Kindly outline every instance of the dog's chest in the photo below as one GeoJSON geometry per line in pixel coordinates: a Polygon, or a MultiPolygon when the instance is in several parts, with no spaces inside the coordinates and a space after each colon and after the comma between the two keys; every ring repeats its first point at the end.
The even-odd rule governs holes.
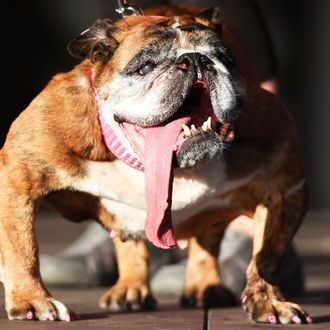
{"type": "MultiPolygon", "coordinates": [[[[87,192],[99,197],[106,208],[116,218],[116,225],[118,229],[134,232],[143,231],[146,214],[145,181],[144,173],[129,167],[120,161],[108,162],[95,162],[89,161],[87,164],[87,174],[84,178],[75,181],[72,187],[77,190],[87,192]]],[[[172,218],[175,225],[206,209],[211,209],[227,205],[231,201],[226,198],[222,198],[221,195],[245,183],[249,178],[233,181],[228,180],[225,174],[225,169],[218,160],[198,169],[190,170],[175,170],[173,185],[172,200],[172,218]]]]}

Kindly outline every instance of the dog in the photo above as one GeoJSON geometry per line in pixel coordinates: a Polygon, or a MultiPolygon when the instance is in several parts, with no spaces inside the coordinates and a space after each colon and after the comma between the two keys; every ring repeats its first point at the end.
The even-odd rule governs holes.
{"type": "Polygon", "coordinates": [[[69,44],[70,54],[83,60],[69,72],[57,74],[13,123],[0,154],[0,243],[6,306],[9,319],[68,320],[75,318],[66,306],[51,296],[43,284],[39,270],[38,249],[34,231],[34,221],[40,201],[46,201],[68,219],[78,222],[93,218],[108,230],[116,233],[114,240],[118,261],[119,279],[100,299],[101,307],[120,310],[133,306],[152,310],[156,305],[148,280],[148,253],[144,240],[148,240],[158,247],[165,249],[174,248],[179,240],[189,240],[186,281],[181,302],[187,306],[225,306],[232,303],[232,296],[221,282],[217,261],[221,239],[228,224],[237,216],[244,215],[254,219],[255,227],[252,258],[247,270],[247,284],[242,296],[242,305],[249,319],[255,322],[282,323],[311,323],[311,318],[299,305],[286,301],[278,288],[277,281],[282,259],[307,210],[308,190],[301,157],[301,149],[293,119],[277,97],[261,88],[240,44],[216,8],[200,11],[189,9],[185,14],[177,9],[162,9],[144,14],[127,16],[115,23],[106,19],[98,20],[69,44]]]}

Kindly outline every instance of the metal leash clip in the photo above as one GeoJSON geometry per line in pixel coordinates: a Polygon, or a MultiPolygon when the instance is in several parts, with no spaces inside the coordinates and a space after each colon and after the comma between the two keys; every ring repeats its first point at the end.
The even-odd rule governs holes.
{"type": "Polygon", "coordinates": [[[129,4],[126,0],[117,0],[118,6],[117,10],[115,11],[124,17],[126,16],[143,15],[143,13],[141,9],[133,6],[129,4]]]}

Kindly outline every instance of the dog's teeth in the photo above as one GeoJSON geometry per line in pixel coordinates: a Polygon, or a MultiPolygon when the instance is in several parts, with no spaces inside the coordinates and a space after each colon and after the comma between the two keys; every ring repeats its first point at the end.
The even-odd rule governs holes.
{"type": "Polygon", "coordinates": [[[191,132],[188,126],[184,124],[183,123],[182,127],[184,131],[185,136],[190,137],[191,136],[191,132]]]}
{"type": "Polygon", "coordinates": [[[208,117],[207,122],[206,120],[207,126],[207,128],[211,131],[212,131],[211,122],[211,117],[208,117]]]}
{"type": "Polygon", "coordinates": [[[198,131],[194,124],[192,124],[191,127],[191,131],[192,133],[196,133],[198,131]]]}
{"type": "Polygon", "coordinates": [[[202,127],[202,131],[206,132],[210,132],[212,131],[211,124],[211,117],[207,117],[209,118],[203,123],[202,127]]]}
{"type": "Polygon", "coordinates": [[[208,125],[207,121],[205,121],[202,126],[202,131],[207,132],[208,130],[208,125]]]}

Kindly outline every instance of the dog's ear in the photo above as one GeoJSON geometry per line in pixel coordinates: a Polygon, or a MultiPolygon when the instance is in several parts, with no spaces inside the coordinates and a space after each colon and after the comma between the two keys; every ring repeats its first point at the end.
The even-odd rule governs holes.
{"type": "Polygon", "coordinates": [[[78,37],[73,40],[68,44],[67,48],[69,52],[72,56],[77,58],[82,59],[88,58],[94,62],[99,61],[105,62],[109,60],[114,52],[118,45],[118,41],[111,35],[116,29],[116,28],[109,19],[98,19],[91,27],[81,33],[78,37]]]}
{"type": "Polygon", "coordinates": [[[199,19],[205,22],[206,21],[208,22],[206,23],[213,25],[214,29],[219,33],[221,33],[222,27],[222,14],[220,9],[218,8],[220,7],[213,7],[200,11],[202,12],[197,13],[196,17],[197,21],[199,19]]]}

